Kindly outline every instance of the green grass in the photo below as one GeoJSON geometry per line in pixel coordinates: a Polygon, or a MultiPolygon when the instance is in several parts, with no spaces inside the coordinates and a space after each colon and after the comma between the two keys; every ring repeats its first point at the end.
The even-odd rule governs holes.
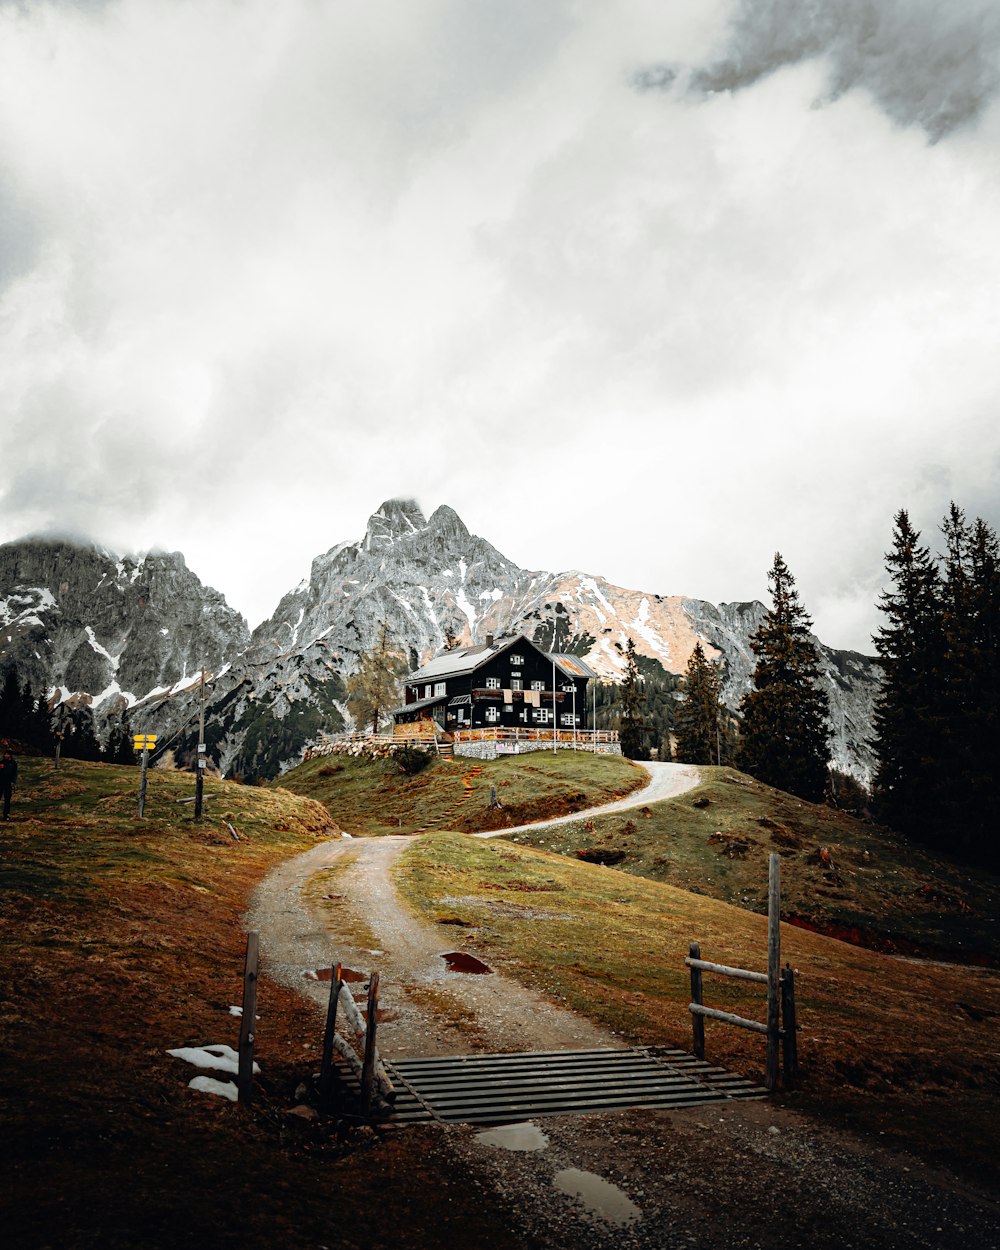
{"type": "Polygon", "coordinates": [[[866,823],[825,806],[812,804],[771,788],[729,768],[702,767],[703,784],[676,799],[610,816],[510,836],[519,845],[542,847],[569,856],[588,849],[623,851],[626,856],[616,867],[632,875],[665,882],[758,912],[766,912],[768,852],[782,855],[782,912],[841,936],[873,942],[881,949],[907,953],[910,944],[972,960],[1000,958],[999,910],[1000,878],[927,852],[880,826],[866,823]]]}
{"type": "Polygon", "coordinates": [[[179,801],[194,795],[194,775],[150,769],[143,820],[136,815],[140,769],[63,759],[57,772],[50,760],[27,757],[20,761],[10,823],[2,826],[4,853],[0,863],[0,894],[42,895],[51,900],[81,900],[112,888],[115,882],[140,882],[157,879],[207,888],[204,879],[212,876],[212,861],[261,858],[287,848],[289,852],[309,844],[310,838],[333,826],[325,809],[285,792],[245,787],[210,777],[205,779],[203,821],[193,821],[193,804],[179,801]],[[231,822],[244,840],[237,844],[224,825],[231,822]]]}
{"type": "Polygon", "coordinates": [[[281,787],[323,801],[339,824],[354,836],[420,832],[435,827],[467,832],[508,827],[565,814],[607,802],[646,784],[647,773],[621,757],[563,751],[552,754],[540,752],[485,762],[459,758],[452,761],[435,758],[427,769],[413,777],[404,776],[391,759],[369,760],[362,757],[332,755],[307,761],[282,776],[281,787]],[[501,806],[500,812],[489,808],[491,786],[495,786],[501,806]]]}
{"type": "MultiPolygon", "coordinates": [[[[465,945],[486,962],[604,1025],[629,1042],[690,1047],[689,974],[683,962],[691,940],[700,940],[704,959],[763,971],[766,961],[766,918],[675,887],[525,847],[440,832],[416,840],[402,855],[396,870],[397,886],[410,905],[429,922],[462,920],[465,945]]],[[[990,969],[955,969],[878,954],[783,924],[782,957],[796,967],[802,1083],[792,1105],[874,1121],[907,1144],[954,1162],[953,1151],[976,1171],[994,1171],[993,1130],[1000,1086],[1000,1058],[996,1044],[996,1013],[1000,1013],[1000,974],[990,969]]],[[[761,1079],[764,1046],[758,1035],[708,1022],[708,1059],[761,1079]]],[[[706,975],[706,1003],[760,1020],[765,1016],[762,987],[706,975]]]]}

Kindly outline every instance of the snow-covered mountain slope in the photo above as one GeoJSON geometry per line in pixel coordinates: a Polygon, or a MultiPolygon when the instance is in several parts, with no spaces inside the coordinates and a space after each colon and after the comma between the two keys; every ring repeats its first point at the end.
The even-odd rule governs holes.
{"type": "MultiPolygon", "coordinates": [[[[133,727],[174,737],[179,747],[193,746],[194,679],[203,663],[210,671],[206,739],[222,771],[268,776],[301,757],[302,747],[322,730],[337,731],[347,724],[344,680],[356,669],[359,655],[373,646],[382,622],[414,668],[438,651],[449,633],[465,645],[521,630],[547,649],[575,651],[606,679],[620,678],[626,641],[673,673],[683,672],[696,641],[724,663],[726,703],[735,710],[754,669],[749,640],[765,612],[761,603],[714,604],[618,587],[597,576],[575,571],[555,574],[521,569],[483,538],[470,533],[453,509],[442,505],[427,519],[413,500],[388,500],[371,516],[361,539],[340,543],[314,560],[307,580],[283,597],[272,617],[248,636],[245,624],[218,593],[202,586],[177,554],[120,559],[93,547],[33,541],[0,547],[1,667],[12,658],[36,688],[92,695],[100,718],[125,701],[134,705],[133,727]]],[[[837,766],[866,781],[873,765],[868,741],[877,679],[873,660],[819,645],[834,724],[833,758],[837,766]]]]}
{"type": "Polygon", "coordinates": [[[0,546],[0,669],[16,663],[20,681],[55,700],[80,692],[88,694],[95,712],[105,716],[195,679],[202,665],[216,672],[248,643],[248,626],[217,591],[202,585],[178,553],[153,553],[137,557],[118,557],[101,548],[58,540],[29,539],[0,546]]]}
{"type": "MultiPolygon", "coordinates": [[[[734,710],[748,686],[754,663],[748,640],[765,614],[762,603],[713,605],[679,596],[668,597],[615,586],[600,577],[574,571],[556,574],[520,569],[485,540],[470,533],[452,508],[440,507],[427,519],[413,500],[389,500],[376,510],[361,540],[340,544],[315,560],[308,580],[283,598],[274,616],[255,630],[250,653],[259,662],[268,661],[280,686],[284,673],[302,680],[310,649],[321,644],[328,664],[342,673],[353,671],[358,654],[373,645],[381,622],[387,622],[391,636],[405,647],[414,668],[443,647],[447,631],[466,644],[522,629],[544,647],[578,652],[605,679],[618,680],[624,666],[623,650],[630,636],[640,651],[676,674],[683,671],[697,640],[701,640],[708,654],[725,662],[725,700],[734,710]]],[[[866,781],[871,773],[871,709],[877,686],[876,669],[866,656],[834,651],[818,643],[832,708],[834,764],[866,781]]]]}

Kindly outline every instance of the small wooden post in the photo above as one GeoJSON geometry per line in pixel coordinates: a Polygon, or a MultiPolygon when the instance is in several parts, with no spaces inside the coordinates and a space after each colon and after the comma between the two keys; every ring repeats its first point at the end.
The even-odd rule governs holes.
{"type": "MultiPolygon", "coordinates": [[[[703,1060],[705,1056],[705,1040],[704,1017],[692,1012],[693,1052],[697,1058],[703,1060]]],[[[701,969],[691,966],[690,973],[691,1002],[699,1006],[703,1005],[703,994],[702,973],[701,969]]],[[[693,960],[701,960],[700,943],[692,942],[689,946],[689,957],[693,960]]]]}
{"type": "Polygon", "coordinates": [[[783,1077],[785,1086],[789,1087],[798,1074],[797,1050],[797,1029],[794,988],[795,971],[786,963],[781,982],[783,1045],[783,1077]]]}
{"type": "Polygon", "coordinates": [[[367,1007],[367,1023],[361,1081],[362,1111],[366,1117],[370,1115],[371,1109],[375,1070],[379,975],[377,971],[370,973],[367,1007]]]}
{"type": "Polygon", "coordinates": [[[138,818],[144,817],[144,811],[147,783],[148,747],[144,747],[141,754],[141,765],[140,784],[138,800],[138,818]]]}
{"type": "Polygon", "coordinates": [[[259,941],[258,931],[250,931],[247,937],[242,1014],[238,1055],[238,1070],[237,1085],[239,1103],[248,1104],[252,1098],[255,1037],[256,1005],[256,992],[258,975],[259,941]]]}
{"type": "Polygon", "coordinates": [[[768,909],[767,1040],[765,1086],[769,1090],[776,1089],[778,1078],[781,992],[780,985],[781,962],[780,957],[780,856],[772,852],[769,857],[768,909]]]}
{"type": "Polygon", "coordinates": [[[338,962],[333,970],[323,1043],[319,1094],[321,1112],[326,1113],[329,1108],[333,1074],[333,1041],[336,1028],[337,1009],[342,985],[342,965],[338,962]]]}

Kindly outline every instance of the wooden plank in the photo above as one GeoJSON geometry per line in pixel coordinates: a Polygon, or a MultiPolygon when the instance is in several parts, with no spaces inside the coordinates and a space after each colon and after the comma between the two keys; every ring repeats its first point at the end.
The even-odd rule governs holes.
{"type": "Polygon", "coordinates": [[[324,1114],[329,1110],[333,1081],[333,1038],[336,1031],[337,1009],[342,987],[342,965],[338,962],[333,970],[323,1039],[319,1093],[320,1109],[324,1114]]]}
{"type": "Polygon", "coordinates": [[[251,931],[247,937],[244,979],[242,1014],[238,1053],[238,1071],[237,1078],[238,1100],[246,1105],[251,1101],[253,1089],[253,1074],[255,1039],[256,1000],[259,954],[259,931],[251,931]]]}
{"type": "Polygon", "coordinates": [[[768,950],[767,1037],[765,1087],[772,1091],[777,1087],[778,1079],[780,1017],[780,856],[772,852],[769,857],[768,911],[768,950]]]}
{"type": "MultiPolygon", "coordinates": [[[[767,973],[761,973],[739,968],[718,964],[692,957],[687,957],[684,963],[690,967],[730,977],[765,984],[769,983],[767,973]]],[[[698,943],[692,943],[691,947],[697,947],[698,943]]]]}
{"type": "Polygon", "coordinates": [[[734,1014],[712,1008],[699,1004],[691,1003],[688,1010],[693,1014],[730,1024],[767,1035],[769,1031],[768,1024],[750,1020],[734,1014]]]}
{"type": "MultiPolygon", "coordinates": [[[[692,1002],[698,1005],[703,1005],[703,986],[702,981],[700,944],[692,941],[689,945],[689,956],[687,961],[690,966],[690,986],[692,1002]]],[[[693,1049],[695,1055],[700,1059],[704,1059],[705,1051],[705,1040],[704,1019],[697,1013],[692,1013],[693,1049]]]]}
{"type": "Polygon", "coordinates": [[[369,1116],[371,1112],[377,1054],[376,1046],[379,974],[376,970],[370,973],[367,1006],[367,1023],[361,1081],[362,1111],[365,1116],[369,1116]]]}

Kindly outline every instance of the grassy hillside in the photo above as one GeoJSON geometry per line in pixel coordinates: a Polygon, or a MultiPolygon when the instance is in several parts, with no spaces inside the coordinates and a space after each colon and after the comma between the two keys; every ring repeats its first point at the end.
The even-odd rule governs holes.
{"type": "MultiPolygon", "coordinates": [[[[542,851],[440,833],[421,838],[407,849],[397,869],[397,882],[406,899],[429,920],[461,928],[466,949],[614,1030],[625,1040],[690,1048],[689,974],[683,962],[690,940],[699,940],[706,959],[762,970],[766,963],[766,918],[700,895],[542,851]]],[[[797,968],[802,1082],[791,1104],[822,1109],[903,1139],[911,1147],[995,1176],[994,1138],[1000,1080],[997,1028],[1000,1023],[1000,974],[991,969],[956,969],[880,955],[786,925],[782,927],[783,958],[797,968]]],[[[711,1060],[761,1078],[764,1044],[756,1034],[707,1022],[707,1054],[711,1060]]],[[[764,1015],[762,987],[706,975],[706,1002],[760,1020],[764,1015]]]]}
{"type": "Polygon", "coordinates": [[[625,854],[616,867],[634,875],[665,882],[756,911],[766,912],[767,852],[779,852],[783,863],[783,913],[828,932],[886,950],[907,953],[914,948],[973,961],[996,962],[1000,954],[1000,878],[929,853],[885,829],[775,790],[731,769],[703,767],[703,784],[677,799],[619,814],[511,836],[511,840],[569,855],[592,850],[625,854]]]}
{"type": "Polygon", "coordinates": [[[139,770],[69,761],[55,774],[50,761],[21,760],[11,823],[0,824],[0,967],[0,1214],[7,1243],[23,1250],[43,1247],[166,1250],[182,1245],[240,1249],[338,1244],[342,1227],[366,1228],[376,1243],[422,1250],[460,1244],[468,1227],[477,1246],[500,1247],[500,1237],[436,1163],[434,1143],[417,1134],[345,1145],[289,1116],[297,1087],[316,1067],[323,1023],[313,1008],[266,978],[266,957],[259,998],[258,1057],[262,1070],[258,1100],[249,1110],[187,1088],[196,1070],[164,1052],[183,1045],[237,1044],[239,1024],[228,1009],[241,1001],[245,937],[240,918],[253,885],[279,860],[309,847],[332,828],[325,808],[299,796],[207,779],[205,822],[191,820],[192,775],[150,772],[146,821],[134,817],[139,770]],[[372,1189],[391,1173],[399,1205],[372,1203],[372,1189]],[[235,842],[222,820],[232,821],[242,838],[235,842]]]}
{"type": "Polygon", "coordinates": [[[468,832],[504,828],[566,814],[618,798],[645,784],[648,774],[620,757],[561,751],[554,754],[540,752],[485,762],[468,759],[445,760],[434,758],[427,769],[413,777],[404,776],[392,759],[372,760],[348,756],[330,756],[308,761],[281,776],[281,787],[323,801],[341,826],[355,836],[421,832],[436,827],[468,832]],[[489,808],[491,786],[495,786],[502,808],[498,811],[489,808]]]}

